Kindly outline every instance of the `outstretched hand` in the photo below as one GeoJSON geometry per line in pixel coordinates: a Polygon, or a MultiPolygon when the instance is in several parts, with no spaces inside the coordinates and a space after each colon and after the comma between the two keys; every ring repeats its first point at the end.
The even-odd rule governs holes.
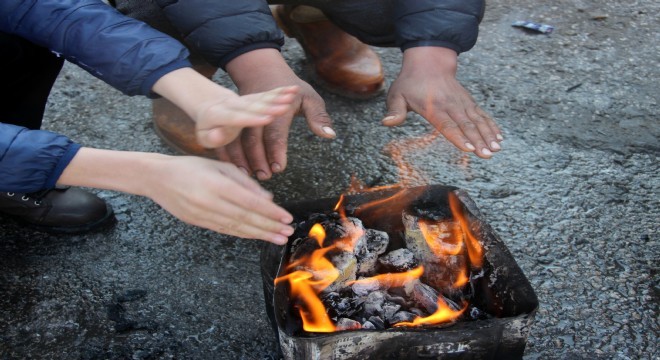
{"type": "Polygon", "coordinates": [[[447,138],[450,142],[463,151],[473,152],[479,157],[488,158],[501,149],[500,143],[503,139],[501,132],[493,119],[477,105],[472,97],[456,79],[457,55],[453,50],[439,47],[415,47],[405,50],[401,72],[389,89],[387,100],[387,114],[383,121],[385,126],[396,126],[405,122],[407,111],[414,111],[426,119],[447,138]]]}
{"type": "Polygon", "coordinates": [[[272,195],[261,187],[258,183],[231,164],[198,157],[178,157],[166,157],[158,162],[162,165],[156,166],[146,195],[176,217],[187,223],[221,233],[245,238],[265,240],[279,245],[284,244],[293,232],[293,228],[288,224],[294,219],[288,212],[274,203],[272,195]]]}
{"type": "Polygon", "coordinates": [[[263,126],[256,126],[243,129],[239,137],[229,144],[216,149],[219,159],[235,164],[247,174],[254,175],[260,180],[267,180],[275,173],[283,172],[287,165],[287,153],[289,130],[294,116],[300,113],[304,116],[310,129],[315,135],[325,138],[334,138],[336,134],[332,128],[332,122],[326,111],[325,104],[322,98],[310,85],[299,78],[291,69],[282,57],[279,51],[272,49],[259,49],[242,55],[231,61],[227,66],[227,70],[242,95],[260,92],[279,87],[286,87],[295,86],[298,90],[289,110],[275,117],[274,121],[263,126]]]}

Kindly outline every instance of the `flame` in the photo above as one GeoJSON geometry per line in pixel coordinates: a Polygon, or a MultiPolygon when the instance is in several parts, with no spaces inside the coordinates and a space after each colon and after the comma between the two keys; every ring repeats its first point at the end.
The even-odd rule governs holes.
{"type": "Polygon", "coordinates": [[[449,237],[442,239],[439,238],[443,235],[438,223],[429,220],[419,219],[418,224],[423,236],[432,252],[439,258],[442,258],[446,256],[454,256],[459,254],[463,251],[462,232],[456,227],[452,227],[449,237]]]}
{"type": "Polygon", "coordinates": [[[324,229],[322,225],[317,223],[317,224],[313,225],[309,232],[309,237],[314,239],[317,240],[319,247],[323,247],[323,242],[326,236],[325,230],[324,229]]]}
{"type": "Polygon", "coordinates": [[[286,270],[297,270],[275,279],[275,286],[284,281],[288,281],[290,285],[290,293],[292,297],[300,300],[299,311],[303,324],[303,330],[311,332],[334,332],[336,327],[330,319],[322,302],[317,294],[334,282],[339,276],[339,272],[325,256],[329,251],[333,250],[336,246],[322,247],[325,239],[326,233],[321,224],[314,224],[307,235],[311,238],[315,239],[321,248],[316,250],[308,257],[304,257],[288,265],[286,270]]]}
{"type": "Polygon", "coordinates": [[[416,268],[402,273],[391,273],[381,274],[371,277],[347,282],[347,285],[360,284],[369,284],[376,283],[386,288],[395,287],[402,287],[408,282],[421,277],[424,271],[423,265],[416,268]]]}
{"type": "Polygon", "coordinates": [[[402,322],[394,324],[395,327],[414,327],[428,325],[434,325],[454,321],[463,314],[467,307],[466,303],[463,304],[463,308],[459,310],[453,310],[442,298],[438,298],[437,302],[438,308],[434,313],[426,317],[417,317],[411,322],[402,322]]]}
{"type": "Polygon", "coordinates": [[[471,231],[469,223],[463,211],[458,198],[452,191],[449,195],[449,202],[450,208],[455,219],[458,220],[465,236],[465,244],[467,249],[470,262],[473,266],[479,268],[482,266],[483,258],[483,249],[478,240],[471,231]]]}

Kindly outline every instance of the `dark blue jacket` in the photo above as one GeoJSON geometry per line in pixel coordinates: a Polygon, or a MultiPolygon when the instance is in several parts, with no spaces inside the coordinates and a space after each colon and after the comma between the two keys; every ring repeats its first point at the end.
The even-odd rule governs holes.
{"type": "MultiPolygon", "coordinates": [[[[458,53],[469,51],[477,41],[479,24],[483,17],[485,8],[485,0],[392,0],[379,2],[354,0],[350,1],[321,0],[299,1],[318,7],[334,22],[366,43],[377,46],[395,46],[404,50],[411,47],[424,46],[438,46],[453,49],[458,53]]],[[[232,59],[249,51],[260,48],[279,48],[283,43],[283,35],[272,18],[267,0],[115,0],[125,5],[125,10],[158,27],[162,21],[157,17],[153,17],[154,3],[158,5],[177,33],[194,51],[199,53],[211,64],[223,68],[232,59]]]]}
{"type": "MultiPolygon", "coordinates": [[[[187,49],[177,41],[143,23],[125,16],[99,0],[0,0],[0,32],[16,35],[48,49],[86,70],[95,76],[128,95],[141,95],[152,96],[151,89],[156,81],[165,74],[177,69],[190,66],[187,49]]],[[[41,130],[33,130],[2,123],[0,118],[0,191],[30,192],[53,187],[62,173],[81,146],[64,136],[41,130]]]]}

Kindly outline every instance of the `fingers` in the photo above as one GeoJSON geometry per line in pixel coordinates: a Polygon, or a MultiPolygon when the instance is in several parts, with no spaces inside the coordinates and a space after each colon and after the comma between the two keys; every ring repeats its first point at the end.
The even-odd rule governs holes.
{"type": "Polygon", "coordinates": [[[407,103],[404,97],[399,95],[394,95],[387,98],[387,112],[386,116],[382,120],[382,124],[386,126],[398,126],[404,123],[407,115],[408,107],[407,103]]]}
{"type": "Polygon", "coordinates": [[[195,118],[198,143],[207,148],[216,148],[224,145],[235,139],[244,127],[264,126],[273,121],[275,117],[292,111],[293,103],[296,99],[299,86],[287,86],[260,93],[221,99],[204,107],[195,118]]]}
{"type": "Polygon", "coordinates": [[[244,153],[248,161],[251,171],[259,180],[264,181],[271,178],[272,174],[266,153],[266,150],[263,137],[264,128],[252,128],[244,129],[241,136],[241,142],[244,153]]]}
{"type": "Polygon", "coordinates": [[[269,167],[273,174],[283,172],[287,165],[287,158],[288,138],[291,121],[291,118],[285,118],[281,121],[277,121],[268,126],[264,127],[263,132],[263,139],[269,167]]]}
{"type": "Polygon", "coordinates": [[[325,138],[331,139],[336,137],[336,133],[333,128],[332,120],[326,110],[325,104],[321,97],[317,94],[314,96],[308,96],[303,99],[301,106],[303,114],[311,131],[316,135],[325,138]]]}

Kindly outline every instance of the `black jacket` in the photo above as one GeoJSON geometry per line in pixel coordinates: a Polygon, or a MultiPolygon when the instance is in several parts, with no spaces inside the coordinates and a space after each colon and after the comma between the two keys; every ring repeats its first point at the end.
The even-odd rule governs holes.
{"type": "MultiPolygon", "coordinates": [[[[378,46],[395,46],[403,49],[419,46],[437,46],[450,48],[459,53],[469,50],[476,43],[479,24],[483,16],[485,7],[484,0],[309,0],[305,1],[287,1],[319,7],[335,23],[368,44],[378,46]]],[[[189,46],[212,64],[223,68],[232,59],[244,53],[261,48],[280,48],[285,41],[271,14],[267,0],[152,0],[162,9],[166,17],[189,46]]],[[[140,1],[143,5],[147,0],[124,0],[129,1],[140,1]]]]}

